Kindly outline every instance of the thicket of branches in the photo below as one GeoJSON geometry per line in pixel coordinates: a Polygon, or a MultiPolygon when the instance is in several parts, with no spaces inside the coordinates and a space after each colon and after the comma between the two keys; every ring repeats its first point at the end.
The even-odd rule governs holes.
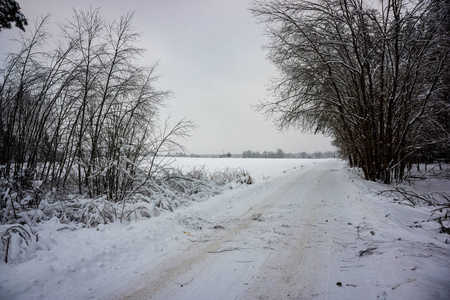
{"type": "Polygon", "coordinates": [[[158,110],[171,92],[155,89],[155,66],[142,66],[139,60],[144,50],[137,46],[139,35],[133,26],[131,13],[109,23],[101,18],[98,10],[74,11],[73,17],[64,24],[60,25],[59,40],[53,39],[45,28],[50,18],[46,17],[28,34],[23,34],[19,42],[21,46],[18,52],[9,54],[1,70],[0,85],[0,200],[2,210],[10,200],[15,205],[37,207],[46,191],[83,194],[93,198],[102,196],[116,203],[147,187],[148,182],[160,176],[165,166],[164,156],[180,146],[177,141],[186,136],[193,126],[191,122],[183,120],[171,127],[158,125],[158,110]],[[35,191],[31,200],[28,192],[25,202],[25,191],[35,191]]]}
{"type": "Polygon", "coordinates": [[[267,25],[266,30],[270,40],[267,46],[268,58],[279,70],[281,77],[273,81],[270,90],[274,99],[261,103],[259,109],[274,119],[279,128],[293,126],[305,128],[331,135],[341,154],[349,159],[350,164],[361,167],[367,180],[381,180],[387,183],[403,178],[406,165],[424,160],[424,155],[433,151],[440,156],[449,155],[449,122],[450,112],[449,83],[449,61],[450,1],[421,0],[411,1],[393,0],[369,1],[355,0],[329,0],[307,1],[285,0],[253,1],[252,12],[257,18],[267,25]]]}

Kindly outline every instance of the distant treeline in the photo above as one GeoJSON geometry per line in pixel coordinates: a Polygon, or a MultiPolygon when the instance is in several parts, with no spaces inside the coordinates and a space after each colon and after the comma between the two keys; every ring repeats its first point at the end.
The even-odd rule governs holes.
{"type": "Polygon", "coordinates": [[[275,152],[271,151],[263,151],[263,152],[247,150],[242,153],[242,158],[332,158],[336,157],[337,153],[333,151],[329,151],[323,152],[317,151],[313,153],[302,152],[298,153],[286,153],[281,149],[277,149],[275,152]]]}
{"type": "Polygon", "coordinates": [[[232,154],[229,152],[225,154],[220,155],[216,154],[204,155],[178,153],[174,156],[179,157],[186,157],[219,158],[225,158],[229,157],[238,158],[295,158],[312,159],[333,158],[337,157],[337,152],[333,151],[329,151],[323,152],[317,151],[313,153],[302,152],[296,153],[285,153],[282,149],[278,149],[275,152],[271,151],[264,151],[262,152],[249,150],[245,151],[241,154],[232,154]]]}

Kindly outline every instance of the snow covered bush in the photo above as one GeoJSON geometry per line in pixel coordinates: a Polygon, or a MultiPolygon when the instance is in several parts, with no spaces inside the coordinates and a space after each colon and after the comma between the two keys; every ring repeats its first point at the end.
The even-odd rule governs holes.
{"type": "Polygon", "coordinates": [[[106,195],[94,198],[90,198],[85,195],[68,195],[57,193],[56,188],[40,196],[39,204],[29,205],[29,202],[22,200],[32,198],[33,190],[23,190],[21,202],[17,200],[17,193],[10,193],[8,189],[1,194],[2,206],[0,213],[0,234],[1,238],[0,259],[10,263],[18,263],[32,258],[37,250],[48,249],[54,245],[45,233],[48,228],[52,230],[74,230],[86,227],[96,227],[115,222],[124,222],[137,221],[158,216],[165,211],[174,211],[177,207],[190,205],[194,202],[205,201],[227,188],[232,188],[243,184],[247,185],[253,182],[249,172],[242,169],[228,169],[209,172],[204,168],[195,168],[186,172],[167,167],[160,172],[120,201],[113,201],[106,195]]]}
{"type": "Polygon", "coordinates": [[[21,225],[14,225],[10,226],[4,226],[0,227],[0,231],[2,246],[0,252],[0,259],[8,263],[8,261],[13,262],[18,262],[22,260],[26,257],[26,253],[27,249],[33,242],[37,241],[37,234],[36,236],[28,225],[28,229],[21,225]]]}
{"type": "MultiPolygon", "coordinates": [[[[132,192],[127,197],[120,201],[112,201],[106,195],[94,198],[90,198],[85,195],[62,195],[53,190],[40,197],[42,198],[37,206],[31,206],[25,201],[17,202],[17,196],[4,192],[2,196],[4,200],[1,211],[0,218],[2,224],[24,223],[33,226],[38,223],[56,217],[63,223],[80,223],[90,227],[94,227],[99,224],[107,224],[119,220],[137,220],[147,217],[153,217],[159,215],[162,209],[173,211],[177,206],[186,205],[193,201],[201,201],[217,194],[227,185],[252,184],[252,178],[247,171],[240,169],[228,169],[210,173],[201,168],[196,168],[186,174],[178,170],[166,171],[165,175],[153,178],[132,192]]],[[[26,191],[22,191],[26,199],[32,198],[26,191]]]]}

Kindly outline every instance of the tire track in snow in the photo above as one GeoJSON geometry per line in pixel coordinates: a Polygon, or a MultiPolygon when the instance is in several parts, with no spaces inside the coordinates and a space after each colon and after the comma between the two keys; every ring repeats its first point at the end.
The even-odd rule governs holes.
{"type": "MultiPolygon", "coordinates": [[[[283,199],[286,203],[298,205],[295,213],[286,220],[290,225],[286,234],[291,234],[294,238],[287,240],[288,245],[287,249],[281,249],[273,254],[260,269],[261,276],[252,282],[248,290],[238,299],[310,299],[314,297],[329,294],[328,266],[332,244],[333,228],[328,221],[329,210],[334,206],[333,197],[327,197],[326,193],[331,186],[326,185],[326,179],[330,170],[329,165],[324,166],[318,166],[309,173],[307,178],[302,178],[304,182],[299,182],[287,197],[283,199]]],[[[337,190],[335,196],[339,197],[337,190]]]]}

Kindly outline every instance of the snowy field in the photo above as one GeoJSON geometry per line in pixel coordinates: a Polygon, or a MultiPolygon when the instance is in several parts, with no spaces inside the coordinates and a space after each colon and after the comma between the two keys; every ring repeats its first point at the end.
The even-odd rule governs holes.
{"type": "MultiPolygon", "coordinates": [[[[434,207],[422,206],[413,207],[396,203],[386,195],[380,197],[379,192],[388,187],[362,180],[357,173],[338,160],[300,160],[214,159],[182,158],[175,163],[188,169],[198,165],[213,170],[229,167],[240,167],[248,170],[257,182],[251,186],[235,186],[207,200],[166,212],[155,218],[124,224],[117,223],[72,231],[55,220],[41,224],[38,230],[39,239],[46,240],[47,249],[37,249],[35,256],[20,264],[6,264],[0,261],[0,299],[450,299],[450,236],[439,232],[439,223],[429,220],[434,207]]],[[[450,188],[447,181],[438,181],[439,186],[450,188]]],[[[425,188],[432,189],[434,181],[429,181],[425,188]]]]}
{"type": "Polygon", "coordinates": [[[323,160],[317,159],[264,159],[222,158],[177,158],[173,165],[187,171],[193,168],[199,168],[203,167],[211,172],[223,170],[228,168],[233,169],[240,168],[249,171],[253,179],[257,182],[259,182],[280,176],[290,171],[307,166],[313,165],[319,162],[323,162],[323,160]]]}

